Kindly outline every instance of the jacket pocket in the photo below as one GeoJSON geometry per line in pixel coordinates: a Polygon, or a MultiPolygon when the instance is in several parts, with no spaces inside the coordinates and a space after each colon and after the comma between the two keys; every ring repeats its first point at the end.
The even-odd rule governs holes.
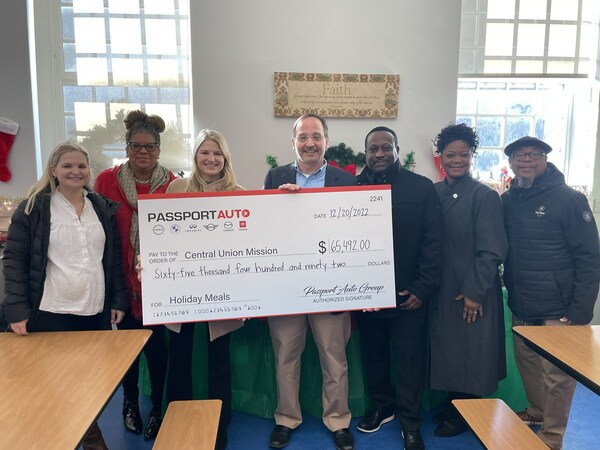
{"type": "Polygon", "coordinates": [[[523,320],[537,319],[558,316],[564,313],[565,305],[564,300],[559,288],[554,271],[520,271],[518,275],[518,279],[514,280],[519,286],[519,299],[520,307],[523,317],[519,317],[523,320]]]}

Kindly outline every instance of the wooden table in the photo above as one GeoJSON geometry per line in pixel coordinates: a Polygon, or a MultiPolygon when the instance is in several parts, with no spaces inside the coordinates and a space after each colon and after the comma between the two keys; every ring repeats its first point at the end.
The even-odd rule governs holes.
{"type": "Polygon", "coordinates": [[[594,392],[600,396],[600,325],[586,325],[582,326],[513,326],[513,332],[520,336],[536,351],[594,392]]]}
{"type": "Polygon", "coordinates": [[[484,448],[491,450],[523,450],[548,450],[548,448],[524,422],[500,399],[469,399],[467,400],[452,400],[453,404],[469,425],[484,448]]]}
{"type": "Polygon", "coordinates": [[[194,401],[174,401],[169,404],[162,424],[152,450],[169,450],[173,449],[184,450],[213,450],[215,446],[222,400],[196,400],[194,401]]]}
{"type": "Polygon", "coordinates": [[[149,330],[32,333],[27,336],[19,336],[13,333],[0,333],[0,449],[75,449],[89,428],[96,420],[119,385],[124,375],[144,346],[151,334],[149,330]]]}

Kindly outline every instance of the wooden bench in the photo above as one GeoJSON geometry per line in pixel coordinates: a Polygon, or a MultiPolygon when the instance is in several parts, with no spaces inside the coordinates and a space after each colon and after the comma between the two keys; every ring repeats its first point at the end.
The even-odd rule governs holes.
{"type": "Polygon", "coordinates": [[[174,401],[169,404],[159,432],[152,450],[214,450],[215,446],[222,400],[196,400],[194,401],[174,401]]]}
{"type": "Polygon", "coordinates": [[[469,399],[467,400],[453,400],[452,402],[468,424],[484,448],[491,450],[548,450],[548,448],[529,426],[522,421],[501,399],[469,399]]]}

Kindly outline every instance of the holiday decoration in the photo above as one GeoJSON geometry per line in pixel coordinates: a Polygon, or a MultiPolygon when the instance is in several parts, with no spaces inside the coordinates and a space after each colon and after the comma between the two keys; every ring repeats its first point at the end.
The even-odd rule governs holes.
{"type": "Polygon", "coordinates": [[[415,153],[414,151],[410,151],[404,158],[402,163],[402,167],[407,170],[409,170],[414,172],[414,170],[416,166],[415,153]]]}
{"type": "Polygon", "coordinates": [[[435,149],[433,152],[434,164],[440,176],[440,180],[444,179],[446,174],[445,173],[444,169],[442,167],[440,157],[436,152],[435,149]]]}
{"type": "Polygon", "coordinates": [[[267,155],[266,156],[266,161],[268,165],[272,168],[274,168],[278,167],[277,157],[270,154],[269,154],[267,155]]]}
{"type": "Polygon", "coordinates": [[[9,181],[11,178],[11,173],[8,167],[8,155],[13,144],[18,131],[19,125],[11,120],[0,116],[0,181],[5,182],[9,181]]]}
{"type": "Polygon", "coordinates": [[[333,146],[329,147],[326,151],[324,156],[329,164],[342,169],[356,176],[357,166],[364,166],[366,162],[366,157],[364,153],[359,153],[355,155],[353,150],[344,143],[343,142],[333,146]]]}

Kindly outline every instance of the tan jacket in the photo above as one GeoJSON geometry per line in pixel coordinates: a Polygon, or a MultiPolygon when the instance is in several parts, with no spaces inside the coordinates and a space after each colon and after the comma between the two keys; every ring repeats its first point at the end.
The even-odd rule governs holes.
{"type": "MultiPolygon", "coordinates": [[[[239,329],[245,324],[241,319],[230,320],[212,321],[208,322],[209,335],[210,341],[212,341],[232,331],[239,329]]],[[[181,193],[186,192],[188,180],[187,178],[179,178],[172,181],[169,185],[166,192],[169,193],[181,193]]],[[[181,324],[168,324],[167,327],[173,331],[179,332],[181,324]]]]}

